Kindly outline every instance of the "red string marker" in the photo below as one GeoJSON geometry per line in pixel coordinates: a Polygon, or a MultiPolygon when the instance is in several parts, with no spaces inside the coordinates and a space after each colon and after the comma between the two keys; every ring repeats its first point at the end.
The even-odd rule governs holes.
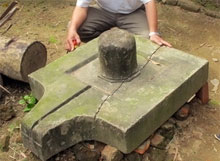
{"type": "Polygon", "coordinates": [[[75,50],[78,46],[76,38],[74,41],[73,39],[74,48],[75,50]]]}
{"type": "MultiPolygon", "coordinates": [[[[72,40],[74,47],[74,49],[72,50],[74,50],[78,47],[77,40],[72,40]]],[[[67,50],[66,54],[68,54],[70,51],[67,50]]]]}

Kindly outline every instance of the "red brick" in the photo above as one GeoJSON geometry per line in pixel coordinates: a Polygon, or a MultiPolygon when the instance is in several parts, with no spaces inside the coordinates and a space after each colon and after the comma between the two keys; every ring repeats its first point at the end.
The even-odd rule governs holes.
{"type": "Polygon", "coordinates": [[[136,153],[143,154],[149,149],[150,145],[150,140],[147,140],[139,146],[135,151],[136,153]]]}
{"type": "Polygon", "coordinates": [[[155,147],[157,147],[163,143],[165,139],[162,135],[156,133],[151,140],[151,145],[155,147]]]}
{"type": "Polygon", "coordinates": [[[202,104],[207,104],[209,101],[209,93],[208,88],[208,84],[206,81],[205,85],[202,86],[200,90],[196,93],[196,96],[201,100],[202,104]]]}
{"type": "Polygon", "coordinates": [[[188,117],[190,112],[190,108],[189,104],[184,104],[174,115],[174,117],[178,120],[184,120],[188,117]]]}
{"type": "Polygon", "coordinates": [[[123,159],[123,154],[117,149],[109,145],[106,145],[101,153],[101,159],[105,160],[106,161],[121,161],[122,157],[123,159]]]}

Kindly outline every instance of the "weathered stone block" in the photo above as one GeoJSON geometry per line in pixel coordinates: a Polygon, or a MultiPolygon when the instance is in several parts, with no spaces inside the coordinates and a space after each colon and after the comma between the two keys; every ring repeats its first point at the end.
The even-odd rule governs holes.
{"type": "Polygon", "coordinates": [[[99,78],[98,75],[98,53],[97,40],[94,40],[76,49],[73,54],[69,54],[55,61],[44,68],[30,75],[30,82],[33,94],[40,100],[34,109],[24,117],[22,124],[22,135],[24,145],[37,155],[41,160],[45,160],[71,146],[85,140],[96,140],[115,147],[125,153],[130,153],[135,149],[183,105],[186,101],[202,87],[207,80],[208,76],[208,62],[204,60],[172,48],[162,47],[158,46],[143,38],[136,37],[137,58],[138,64],[137,68],[141,74],[129,82],[111,83],[99,78]],[[154,64],[148,58],[160,63],[160,66],[154,64]]]}

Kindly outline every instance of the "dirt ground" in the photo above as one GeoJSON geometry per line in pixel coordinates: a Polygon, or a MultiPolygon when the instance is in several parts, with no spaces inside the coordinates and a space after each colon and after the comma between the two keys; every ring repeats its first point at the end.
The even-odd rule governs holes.
{"type": "MultiPolygon", "coordinates": [[[[177,7],[158,4],[159,22],[159,28],[163,38],[171,43],[173,47],[194,55],[207,59],[209,62],[209,86],[210,102],[206,105],[201,105],[198,101],[194,100],[191,104],[191,113],[188,119],[182,122],[178,122],[179,128],[174,138],[168,147],[170,153],[174,155],[176,161],[220,161],[220,142],[215,139],[213,135],[220,132],[220,90],[213,91],[214,87],[210,80],[216,79],[220,80],[220,19],[211,18],[200,13],[194,13],[183,10],[177,7]]],[[[4,32],[9,25],[12,24],[11,28],[4,36],[13,38],[18,37],[23,39],[36,40],[43,42],[46,46],[48,51],[48,63],[49,63],[66,54],[64,47],[64,43],[67,31],[66,29],[72,13],[75,4],[73,0],[67,0],[60,2],[60,0],[19,0],[20,9],[12,19],[0,29],[0,34],[4,32]]],[[[17,116],[9,121],[0,122],[0,137],[7,133],[11,136],[9,152],[0,152],[0,161],[24,160],[25,156],[28,156],[28,161],[40,161],[23,147],[19,133],[21,119],[25,115],[22,106],[18,104],[19,99],[26,94],[30,93],[30,89],[28,85],[21,82],[18,82],[4,77],[4,86],[13,94],[11,96],[4,92],[2,98],[0,98],[0,104],[4,104],[13,107],[17,116]]],[[[0,14],[4,11],[11,0],[0,0],[0,14]]]]}

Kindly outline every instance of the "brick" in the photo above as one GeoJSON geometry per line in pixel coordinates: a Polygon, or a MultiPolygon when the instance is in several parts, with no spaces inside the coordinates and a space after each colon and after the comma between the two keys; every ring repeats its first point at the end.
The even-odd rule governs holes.
{"type": "Polygon", "coordinates": [[[105,161],[119,161],[123,158],[123,154],[117,149],[109,145],[108,146],[107,144],[101,153],[101,159],[103,159],[105,161]]]}
{"type": "Polygon", "coordinates": [[[151,144],[153,147],[157,147],[160,148],[163,143],[164,143],[165,139],[166,138],[161,135],[157,133],[156,133],[151,140],[151,144]]]}
{"type": "Polygon", "coordinates": [[[174,115],[174,117],[178,120],[184,120],[189,116],[190,112],[190,105],[188,104],[184,104],[174,115]]]}
{"type": "Polygon", "coordinates": [[[201,100],[202,104],[207,104],[209,101],[209,94],[208,87],[208,83],[206,82],[200,89],[196,94],[197,97],[201,100]]]}
{"type": "Polygon", "coordinates": [[[143,142],[135,151],[136,153],[143,154],[149,149],[150,145],[150,141],[148,138],[145,142],[144,140],[144,144],[143,142]]]}

